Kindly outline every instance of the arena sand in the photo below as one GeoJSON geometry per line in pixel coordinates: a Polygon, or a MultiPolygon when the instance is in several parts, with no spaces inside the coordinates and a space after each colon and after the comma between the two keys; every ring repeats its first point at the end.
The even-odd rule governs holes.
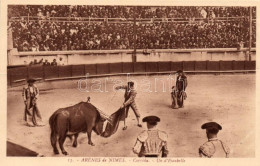
{"type": "MultiPolygon", "coordinates": [[[[186,91],[188,96],[185,102],[185,107],[180,109],[171,109],[171,104],[169,79],[169,75],[153,76],[131,76],[130,79],[125,76],[93,79],[87,80],[88,93],[83,79],[81,92],[78,88],[78,80],[72,80],[38,83],[37,84],[40,90],[40,97],[38,101],[38,105],[45,123],[45,127],[27,127],[23,121],[24,105],[22,97],[22,87],[17,87],[9,89],[7,93],[8,102],[7,119],[7,139],[44,155],[57,157],[62,155],[54,155],[50,142],[50,129],[48,120],[52,113],[59,108],[70,106],[82,101],[86,101],[89,95],[91,98],[91,103],[109,115],[116,111],[122,104],[124,100],[124,91],[113,92],[113,87],[121,81],[133,80],[136,82],[138,94],[136,98],[137,105],[142,117],[149,115],[158,115],[161,119],[158,128],[168,133],[168,139],[169,157],[198,157],[198,148],[207,140],[205,130],[200,129],[202,124],[209,121],[215,121],[222,125],[223,129],[219,132],[218,137],[223,141],[227,143],[231,149],[231,153],[230,157],[254,157],[255,153],[255,113],[256,109],[255,104],[255,74],[236,74],[232,75],[188,75],[188,86],[186,91]],[[99,89],[104,92],[94,92],[93,89],[99,89]]],[[[131,150],[139,133],[146,128],[146,124],[142,122],[143,128],[138,128],[134,113],[130,110],[127,121],[128,129],[124,131],[122,130],[123,122],[121,122],[117,133],[108,138],[103,138],[97,135],[93,132],[91,137],[96,146],[91,146],[87,144],[87,138],[86,134],[80,134],[78,141],[79,143],[77,148],[72,148],[72,143],[68,138],[64,144],[69,156],[114,157],[137,157],[131,150]]]]}

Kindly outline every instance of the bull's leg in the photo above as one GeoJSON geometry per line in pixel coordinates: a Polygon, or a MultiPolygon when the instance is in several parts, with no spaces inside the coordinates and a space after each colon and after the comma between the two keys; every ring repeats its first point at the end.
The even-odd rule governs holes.
{"type": "Polygon", "coordinates": [[[92,145],[90,146],[95,146],[91,139],[91,137],[92,129],[88,129],[87,133],[88,137],[88,144],[92,145]]]}
{"type": "Polygon", "coordinates": [[[59,145],[62,152],[62,154],[66,155],[68,154],[65,150],[63,146],[63,145],[65,141],[68,129],[67,130],[68,126],[68,120],[66,116],[63,115],[65,114],[59,114],[59,116],[55,119],[57,120],[57,124],[56,125],[59,145]]]}
{"type": "Polygon", "coordinates": [[[77,147],[77,139],[79,134],[78,133],[74,135],[74,138],[73,147],[77,147]]]}
{"type": "Polygon", "coordinates": [[[63,146],[64,143],[66,138],[66,134],[64,134],[60,136],[59,139],[59,145],[61,150],[64,155],[68,155],[68,154],[65,150],[63,146]]]}
{"type": "Polygon", "coordinates": [[[53,150],[55,154],[59,154],[59,152],[56,145],[57,139],[56,135],[54,131],[52,131],[51,134],[51,144],[53,148],[53,150]]]}
{"type": "Polygon", "coordinates": [[[67,135],[67,136],[70,140],[71,142],[72,140],[72,135],[67,135]]]}

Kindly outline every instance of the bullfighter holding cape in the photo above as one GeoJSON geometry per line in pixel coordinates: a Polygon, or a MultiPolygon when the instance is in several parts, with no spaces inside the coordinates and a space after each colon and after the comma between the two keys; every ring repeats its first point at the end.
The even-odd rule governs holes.
{"type": "Polygon", "coordinates": [[[37,101],[39,94],[39,90],[34,83],[35,83],[36,80],[34,79],[29,79],[27,80],[28,86],[23,88],[23,92],[22,94],[25,105],[24,118],[24,119],[28,126],[43,126],[42,119],[41,115],[37,106],[37,101]]]}
{"type": "Polygon", "coordinates": [[[116,90],[123,89],[125,89],[125,93],[124,98],[125,96],[125,101],[121,107],[109,117],[111,119],[111,123],[108,123],[105,130],[102,135],[104,137],[109,137],[117,131],[119,124],[120,121],[124,121],[124,125],[123,130],[125,130],[127,129],[126,122],[126,118],[128,117],[128,113],[130,106],[134,112],[137,119],[137,125],[138,127],[142,127],[139,120],[140,118],[140,114],[136,106],[135,99],[137,93],[136,90],[132,89],[134,88],[134,84],[133,82],[129,82],[128,81],[127,86],[120,86],[116,87],[116,90]]]}
{"type": "Polygon", "coordinates": [[[184,73],[182,70],[178,70],[176,73],[177,75],[176,81],[176,85],[172,87],[171,97],[172,99],[172,108],[174,109],[183,108],[184,106],[184,101],[187,97],[187,96],[185,91],[188,84],[186,75],[184,73]]]}
{"type": "Polygon", "coordinates": [[[141,125],[139,120],[140,118],[140,114],[138,110],[135,102],[135,98],[137,94],[136,90],[134,88],[134,82],[129,82],[128,81],[127,86],[120,86],[116,87],[116,90],[123,89],[125,89],[125,93],[124,95],[125,101],[121,107],[120,106],[121,110],[123,107],[125,110],[124,114],[125,112],[124,125],[123,130],[126,130],[127,128],[126,123],[126,119],[128,116],[128,112],[130,107],[131,107],[136,117],[137,121],[137,125],[138,127],[142,127],[142,125],[141,125]]]}

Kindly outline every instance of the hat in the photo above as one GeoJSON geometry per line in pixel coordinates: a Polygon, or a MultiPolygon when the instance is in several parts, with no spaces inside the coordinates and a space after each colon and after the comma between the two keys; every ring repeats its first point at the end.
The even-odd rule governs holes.
{"type": "Polygon", "coordinates": [[[127,83],[129,86],[133,86],[134,84],[135,83],[131,81],[127,83]]]}
{"type": "Polygon", "coordinates": [[[177,73],[183,73],[183,71],[182,70],[178,70],[177,73]]]}
{"type": "Polygon", "coordinates": [[[30,78],[27,80],[27,83],[32,83],[36,82],[36,79],[30,78]]]}
{"type": "Polygon", "coordinates": [[[150,124],[156,125],[158,121],[159,122],[160,122],[160,118],[156,116],[149,116],[145,117],[141,120],[144,122],[146,122],[150,124]]]}
{"type": "Polygon", "coordinates": [[[221,130],[222,128],[222,126],[215,122],[209,122],[204,124],[200,127],[203,129],[212,129],[221,130]]]}

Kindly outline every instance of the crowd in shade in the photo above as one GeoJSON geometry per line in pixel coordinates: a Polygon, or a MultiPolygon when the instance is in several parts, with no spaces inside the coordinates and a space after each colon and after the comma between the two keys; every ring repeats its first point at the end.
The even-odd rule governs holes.
{"type": "MultiPolygon", "coordinates": [[[[246,7],[149,7],[101,6],[31,6],[18,5],[9,7],[9,11],[12,11],[11,16],[33,16],[44,17],[36,21],[29,21],[25,19],[10,22],[10,27],[12,31],[13,43],[13,47],[18,49],[18,51],[55,51],[78,50],[100,50],[123,49],[134,49],[134,37],[136,32],[136,49],[158,49],[203,48],[227,48],[248,47],[249,42],[249,9],[246,7]],[[134,12],[137,18],[203,18],[199,21],[193,20],[178,22],[164,21],[158,22],[153,21],[149,22],[137,22],[135,27],[136,29],[134,33],[134,23],[100,21],[96,22],[80,21],[48,21],[46,17],[74,17],[113,18],[133,18],[134,12]],[[223,17],[233,17],[229,21],[216,19],[223,17]]],[[[256,30],[255,22],[253,22],[252,47],[255,47],[256,37],[256,30]]],[[[253,8],[253,19],[255,16],[255,8],[253,8]]]]}

